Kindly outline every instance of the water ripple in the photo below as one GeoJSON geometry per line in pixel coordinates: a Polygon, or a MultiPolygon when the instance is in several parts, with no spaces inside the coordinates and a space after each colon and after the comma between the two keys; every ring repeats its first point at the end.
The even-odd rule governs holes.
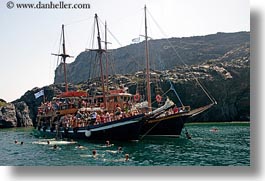
{"type": "Polygon", "coordinates": [[[8,129],[0,130],[1,146],[0,150],[1,154],[0,161],[1,165],[9,165],[20,166],[24,165],[31,166],[41,165],[68,166],[74,166],[81,165],[86,166],[90,165],[101,166],[194,166],[250,166],[250,131],[249,124],[235,124],[231,123],[219,124],[210,124],[191,124],[186,126],[192,136],[191,140],[186,139],[184,134],[179,139],[171,138],[166,138],[146,139],[136,143],[114,142],[111,147],[106,147],[104,141],[100,142],[77,141],[86,149],[78,149],[76,144],[60,144],[59,149],[53,150],[52,145],[44,144],[35,144],[45,142],[45,140],[32,136],[33,129],[8,129]],[[97,157],[92,156],[92,150],[97,150],[97,157]],[[129,160],[125,162],[125,154],[129,154],[129,160]],[[117,151],[120,146],[123,148],[121,153],[117,151]],[[18,140],[19,144],[15,144],[13,140],[18,140]],[[213,128],[217,128],[217,131],[212,131],[213,128]],[[23,146],[19,143],[23,141],[23,146]]]}

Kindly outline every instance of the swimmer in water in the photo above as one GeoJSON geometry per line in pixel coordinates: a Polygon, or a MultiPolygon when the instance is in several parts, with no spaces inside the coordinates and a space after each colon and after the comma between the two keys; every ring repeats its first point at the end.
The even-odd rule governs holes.
{"type": "Polygon", "coordinates": [[[49,139],[47,142],[48,146],[50,143],[49,139]]]}
{"type": "Polygon", "coordinates": [[[110,147],[115,145],[113,144],[111,144],[109,140],[107,140],[105,146],[106,147],[110,147]]]}
{"type": "Polygon", "coordinates": [[[97,152],[98,151],[94,150],[92,152],[93,157],[95,158],[97,156],[97,152]]]}
{"type": "Polygon", "coordinates": [[[75,147],[78,149],[85,149],[87,148],[79,144],[75,147]]]}
{"type": "Polygon", "coordinates": [[[18,141],[16,140],[13,142],[16,144],[18,144],[18,141]]]}
{"type": "Polygon", "coordinates": [[[24,143],[22,140],[20,144],[23,145],[24,143]]]}
{"type": "Polygon", "coordinates": [[[122,147],[118,147],[118,153],[121,153],[122,151],[122,147]]]}
{"type": "Polygon", "coordinates": [[[116,150],[107,150],[105,151],[113,154],[122,153],[122,147],[118,147],[118,149],[116,150]]]}
{"type": "Polygon", "coordinates": [[[185,134],[187,138],[187,139],[191,139],[191,135],[186,131],[185,134]]]}
{"type": "Polygon", "coordinates": [[[218,131],[218,128],[213,128],[209,131],[216,132],[218,131]]]}
{"type": "Polygon", "coordinates": [[[125,161],[129,161],[129,154],[125,154],[125,161]]]}

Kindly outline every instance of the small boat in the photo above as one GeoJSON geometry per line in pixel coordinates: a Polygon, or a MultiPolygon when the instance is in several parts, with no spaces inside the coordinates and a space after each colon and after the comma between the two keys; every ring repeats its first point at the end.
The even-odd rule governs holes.
{"type": "Polygon", "coordinates": [[[101,79],[102,89],[102,93],[98,95],[88,95],[87,92],[79,91],[68,91],[66,71],[66,58],[71,56],[66,54],[65,47],[64,26],[62,26],[63,54],[52,54],[62,57],[64,69],[65,88],[65,92],[59,95],[51,101],[49,101],[40,106],[38,110],[37,120],[38,122],[37,129],[41,135],[48,137],[93,140],[121,140],[126,141],[139,139],[140,131],[145,119],[144,120],[145,114],[139,112],[131,107],[128,103],[133,99],[133,95],[128,93],[122,89],[113,90],[109,91],[105,91],[105,85],[102,62],[102,54],[107,51],[101,48],[101,40],[99,30],[97,13],[95,16],[95,21],[97,25],[97,31],[98,49],[92,50],[97,52],[100,64],[101,79]],[[120,111],[127,109],[123,113],[120,111]]]}

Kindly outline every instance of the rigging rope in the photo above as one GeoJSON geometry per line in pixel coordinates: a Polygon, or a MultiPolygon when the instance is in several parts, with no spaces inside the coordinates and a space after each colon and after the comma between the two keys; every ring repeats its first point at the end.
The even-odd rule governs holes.
{"type": "MultiPolygon", "coordinates": [[[[116,36],[112,33],[108,27],[107,26],[107,31],[116,42],[118,43],[120,47],[123,47],[122,43],[120,42],[116,36]]],[[[139,67],[142,66],[136,59],[135,56],[130,54],[131,53],[127,51],[129,50],[125,48],[126,53],[127,53],[132,56],[130,57],[136,65],[137,66],[139,67]]],[[[98,18],[100,23],[103,25],[104,25],[104,22],[99,18],[98,18]]],[[[113,64],[110,65],[112,65],[113,73],[115,73],[115,70],[113,64]]],[[[112,54],[112,56],[114,60],[114,56],[112,54]]]]}
{"type": "Polygon", "coordinates": [[[175,94],[180,102],[183,108],[184,106],[184,105],[181,100],[178,94],[173,85],[171,81],[169,80],[170,85],[170,89],[168,90],[172,90],[175,94]]]}
{"type": "MultiPolygon", "coordinates": [[[[62,35],[63,37],[62,32],[61,30],[60,40],[59,43],[59,47],[58,54],[60,54],[62,41],[62,35]]],[[[61,57],[57,56],[57,67],[59,64],[59,58],[61,57]]]]}
{"type": "Polygon", "coordinates": [[[200,87],[201,87],[204,92],[212,102],[212,103],[217,104],[217,102],[213,96],[211,95],[210,95],[209,91],[205,88],[203,86],[196,77],[192,74],[194,77],[196,81],[196,83],[197,81],[200,87]]]}
{"type": "Polygon", "coordinates": [[[150,128],[145,134],[141,136],[140,140],[141,140],[151,131],[162,121],[158,121],[155,125],[150,128]]]}
{"type": "MultiPolygon", "coordinates": [[[[198,80],[195,76],[193,72],[188,67],[188,70],[196,81],[206,95],[214,104],[217,104],[217,101],[215,99],[209,92],[206,88],[207,87],[203,87],[203,86],[198,80]]],[[[179,59],[185,66],[190,67],[185,63],[185,62],[180,55],[176,49],[169,40],[170,39],[166,38],[167,41],[172,48],[173,50],[176,54],[179,59]]],[[[148,15],[149,14],[152,19],[163,35],[163,36],[167,37],[166,33],[164,32],[157,22],[147,8],[148,15]]]]}

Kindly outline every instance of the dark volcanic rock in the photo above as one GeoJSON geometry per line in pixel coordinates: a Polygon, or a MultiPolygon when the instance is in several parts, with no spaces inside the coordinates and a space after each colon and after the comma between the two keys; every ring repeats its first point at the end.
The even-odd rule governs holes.
{"type": "Polygon", "coordinates": [[[24,127],[33,126],[33,123],[29,115],[30,113],[29,109],[25,102],[19,102],[15,103],[16,112],[17,122],[17,127],[24,127]]]}
{"type": "Polygon", "coordinates": [[[15,106],[11,103],[6,103],[5,105],[1,107],[0,105],[0,128],[8,128],[15,127],[17,126],[17,122],[15,106]]]}
{"type": "Polygon", "coordinates": [[[12,103],[7,103],[2,100],[0,100],[0,128],[6,128],[19,127],[23,127],[32,126],[33,124],[31,118],[29,117],[29,113],[30,113],[29,109],[25,102],[18,102],[14,104],[12,103]]]}
{"type": "MultiPolygon", "coordinates": [[[[162,39],[149,41],[150,63],[151,68],[157,70],[169,70],[177,66],[182,66],[184,63],[188,65],[197,65],[209,60],[214,60],[223,56],[228,52],[236,48],[243,46],[250,41],[250,32],[238,32],[236,33],[219,33],[205,36],[201,36],[178,38],[162,39]]],[[[133,44],[113,50],[112,51],[109,56],[110,67],[109,74],[131,74],[143,69],[145,65],[145,55],[144,42],[133,44]]],[[[68,81],[75,84],[86,80],[90,78],[98,77],[100,72],[98,64],[95,60],[95,52],[87,51],[79,54],[74,62],[67,64],[67,73],[68,81]]],[[[55,74],[54,83],[64,83],[62,64],[56,69],[55,74]]],[[[224,56],[222,60],[226,60],[224,56]]]]}
{"type": "MultiPolygon", "coordinates": [[[[170,87],[168,80],[172,82],[184,105],[190,105],[192,109],[211,103],[196,81],[197,78],[218,103],[208,111],[193,118],[192,121],[245,121],[250,120],[250,32],[239,32],[237,33],[219,33],[212,35],[183,38],[175,38],[156,40],[150,40],[150,58],[151,68],[157,71],[152,71],[151,78],[151,88],[154,93],[156,89],[156,85],[160,85],[165,93],[170,87]],[[169,47],[168,41],[173,47],[169,47]],[[180,56],[176,55],[176,50],[180,56]]],[[[144,44],[143,43],[129,45],[112,51],[109,61],[114,63],[109,72],[110,75],[108,79],[109,89],[113,89],[122,86],[128,87],[130,93],[135,94],[141,82],[145,85],[145,77],[143,72],[145,55],[144,54],[144,44]]],[[[97,94],[101,92],[99,74],[99,70],[95,68],[95,56],[94,52],[89,51],[80,53],[80,54],[73,63],[67,65],[68,82],[74,83],[69,85],[69,90],[87,90],[89,94],[97,94]]],[[[43,100],[43,98],[35,99],[34,94],[44,88],[45,96],[45,100],[51,100],[52,97],[64,91],[63,76],[62,66],[60,66],[56,69],[55,82],[56,84],[39,88],[35,88],[27,92],[19,99],[15,101],[17,103],[21,101],[25,102],[29,108],[30,112],[30,118],[35,122],[37,112],[37,108],[43,100]]],[[[180,105],[176,97],[171,91],[168,96],[180,105]]],[[[155,100],[155,94],[153,94],[151,99],[155,100]]]]}

